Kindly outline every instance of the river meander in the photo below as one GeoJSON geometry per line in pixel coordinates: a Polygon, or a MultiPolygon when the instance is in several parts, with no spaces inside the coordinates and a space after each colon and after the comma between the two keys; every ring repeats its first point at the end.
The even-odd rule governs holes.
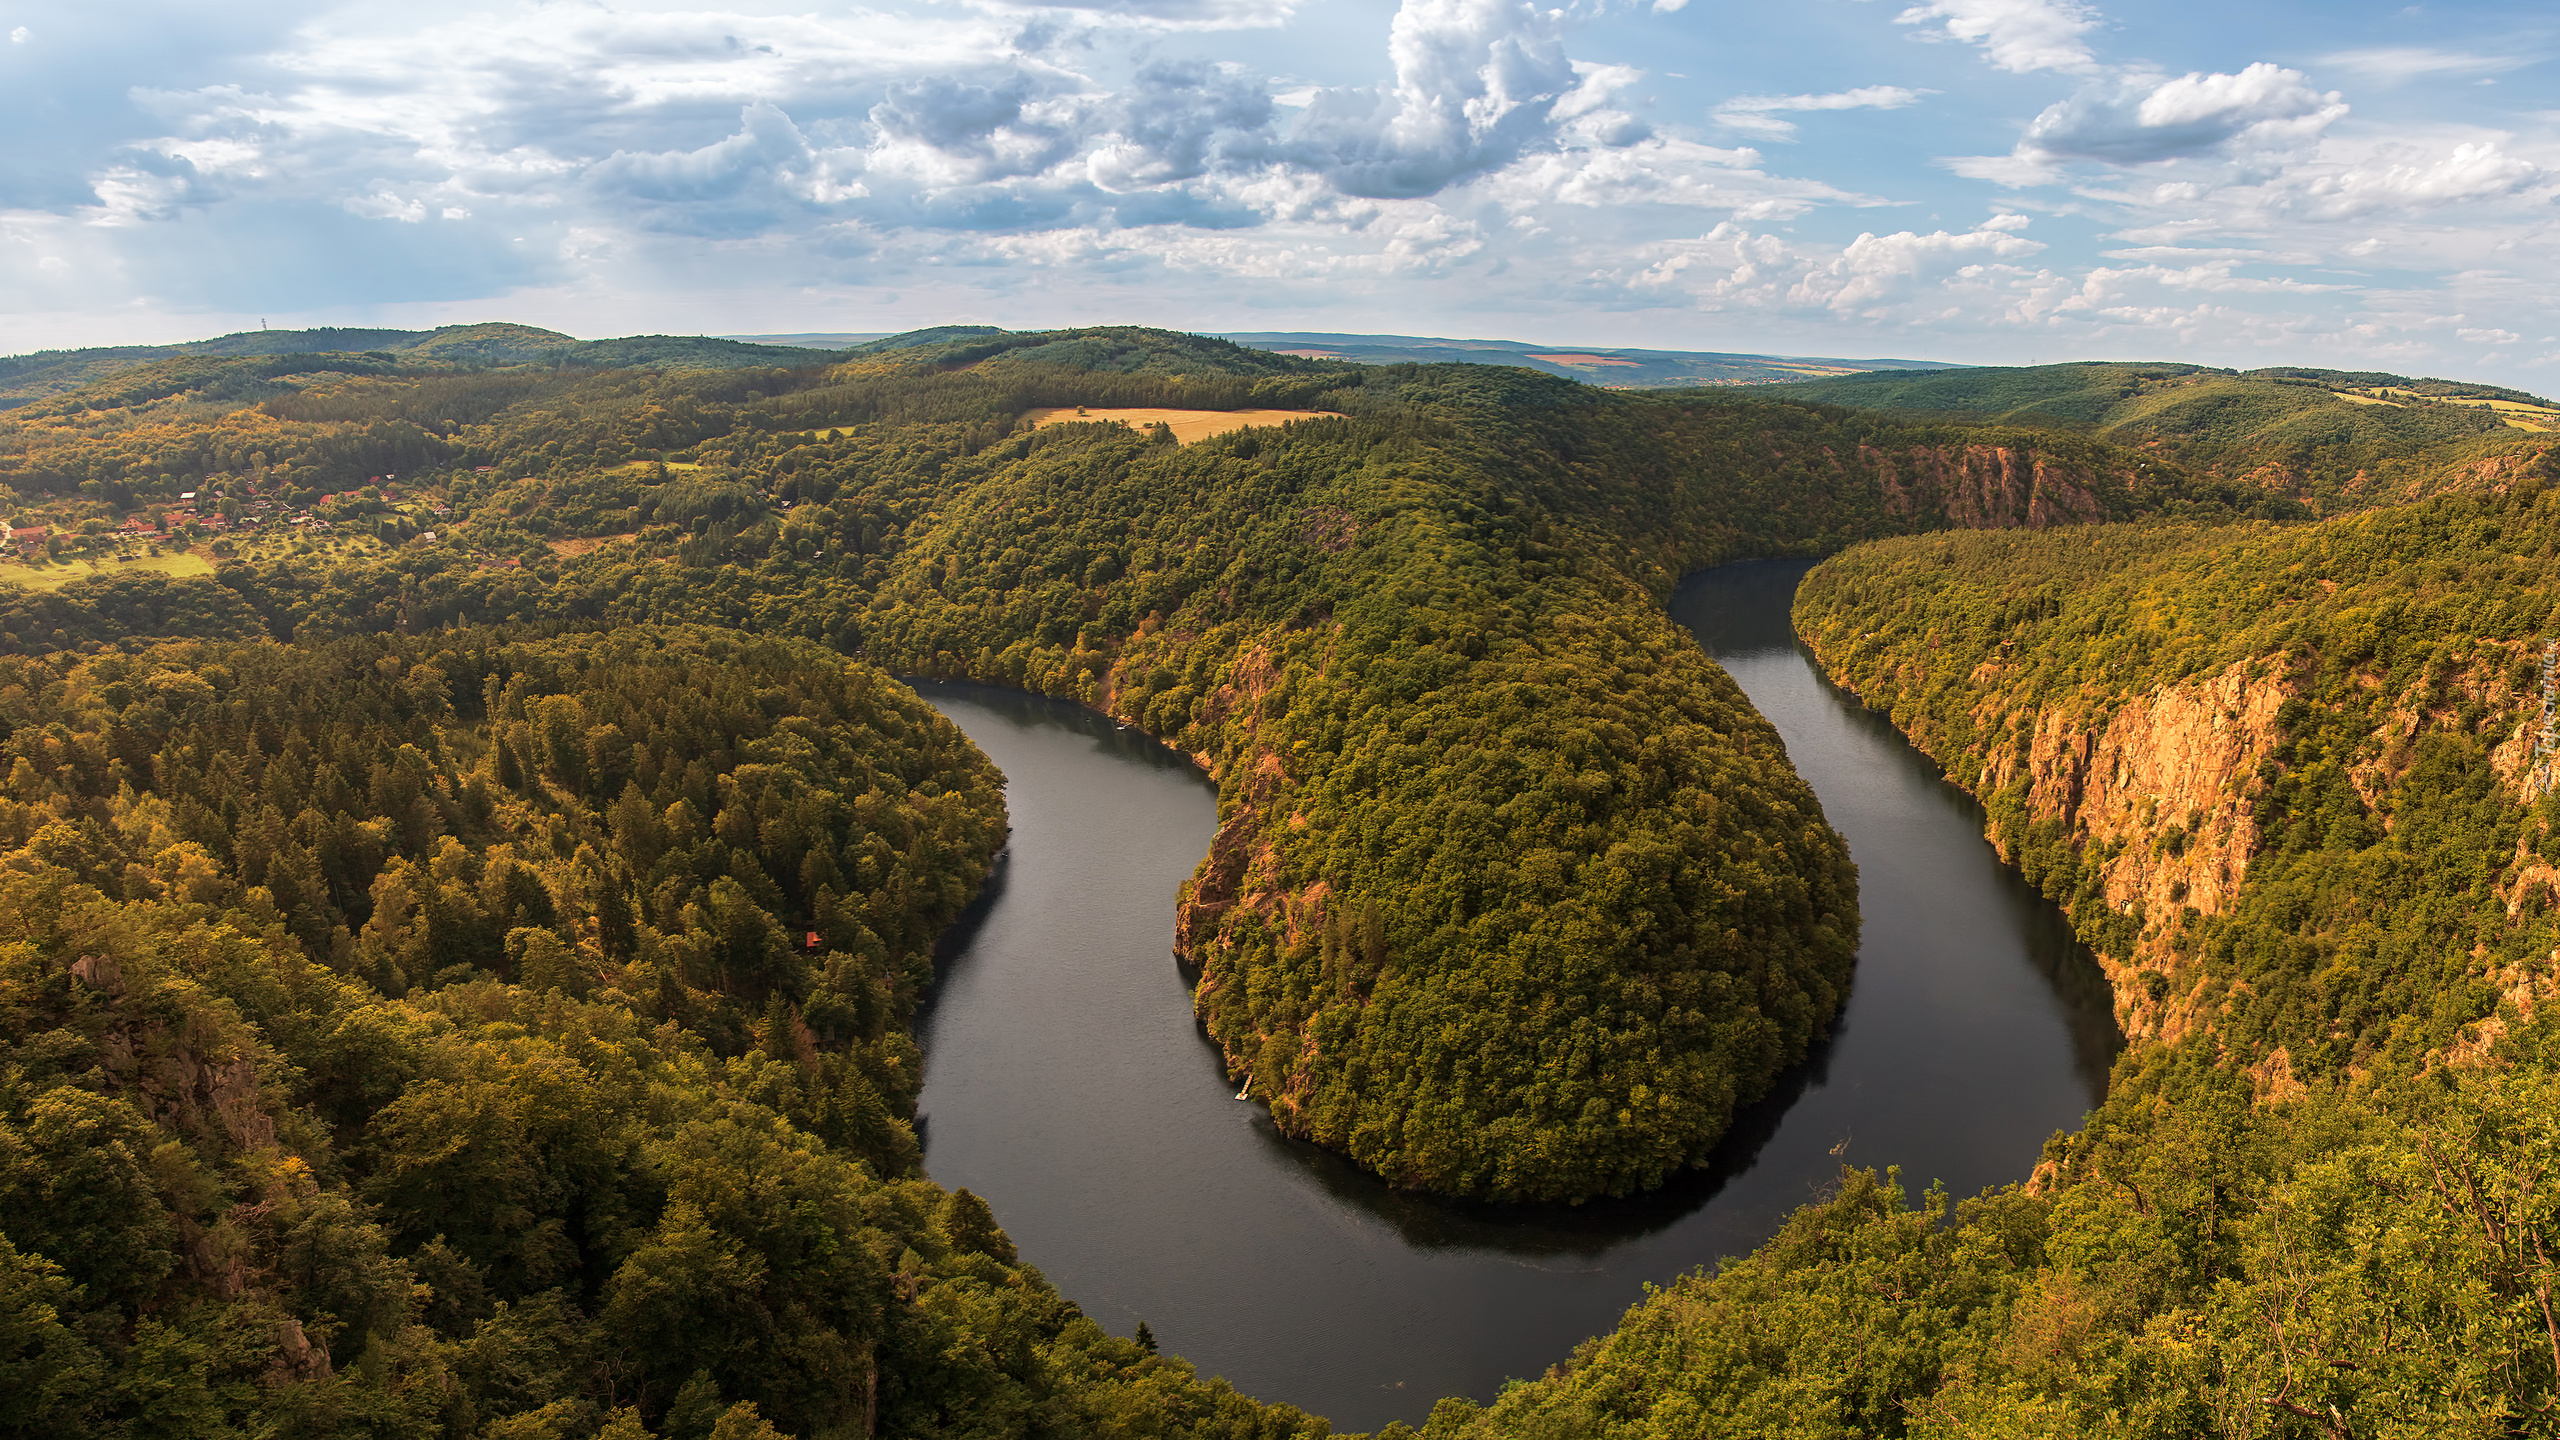
{"type": "Polygon", "coordinates": [[[1014,691],[927,682],[917,687],[1003,768],[1014,834],[982,901],[948,939],[941,986],[920,1025],[929,1068],[921,1108],[928,1173],[986,1197],[1020,1250],[1091,1316],[1121,1335],[1144,1319],[1164,1347],[1264,1400],[1290,1402],[1354,1431],[1421,1417],[1443,1393],[1489,1399],[1505,1378],[1534,1375],[1616,1321],[1645,1285],[1753,1248],[1847,1164],[1900,1167],[1915,1189],[1937,1178],[1959,1195],[2025,1178],[2048,1134],[2075,1126],[2100,1096],[2117,1042],[2104,983],[2058,912],[1999,862],[1981,835],[1982,812],[1879,717],[1827,683],[1793,640],[1788,608],[1805,563],[1751,562],[1689,576],[1671,607],[1773,723],[1860,867],[1863,938],[1850,1000],[1827,1043],[1739,1121],[1710,1167],[1649,1196],[1567,1209],[1494,1209],[1397,1193],[1332,1156],[1278,1136],[1260,1106],[1239,1102],[1189,1008],[1189,980],[1169,955],[1174,898],[1216,829],[1215,789],[1176,753],[1091,712],[1014,691]]]}

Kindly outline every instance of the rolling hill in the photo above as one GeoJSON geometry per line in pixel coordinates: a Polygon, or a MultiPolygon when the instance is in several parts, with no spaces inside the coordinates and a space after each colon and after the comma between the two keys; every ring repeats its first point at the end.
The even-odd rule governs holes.
{"type": "Polygon", "coordinates": [[[2477,383],[2298,367],[2237,372],[2181,363],[2084,362],[2041,366],[1862,374],[1789,384],[1786,397],[1893,414],[2028,426],[2083,434],[2163,456],[2188,467],[2242,479],[2306,502],[2322,514],[2504,480],[2543,448],[2534,437],[2560,428],[2560,406],[2532,394],[2477,383]]]}
{"type": "Polygon", "coordinates": [[[1240,344],[1294,356],[1377,365],[1465,363],[1521,367],[1623,390],[1779,383],[1862,372],[1942,368],[1942,362],[1889,359],[1860,360],[1756,354],[1545,345],[1512,341],[1306,332],[1246,332],[1222,336],[1240,344]]]}

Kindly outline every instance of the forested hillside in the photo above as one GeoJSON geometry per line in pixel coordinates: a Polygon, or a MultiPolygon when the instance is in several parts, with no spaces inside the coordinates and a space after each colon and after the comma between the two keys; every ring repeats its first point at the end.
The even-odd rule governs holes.
{"type": "Polygon", "coordinates": [[[1955,1204],[1858,1174],[1749,1261],[1675,1283],[1549,1378],[1514,1390],[1488,1411],[1444,1405],[1432,1435],[2548,1435],[2560,1386],[2560,1334],[2552,1307],[2560,1060],[2553,1043],[2560,803],[2535,740],[2560,538],[2560,500],[2529,479],[2506,495],[2447,497],[2311,526],[2124,526],[2082,531],[1921,536],[1866,545],[1818,567],[1799,594],[1798,624],[1829,672],[1884,711],[1990,808],[1994,837],[2102,952],[2133,1047],[2082,1133],[2055,1139],[2032,1186],[1955,1204]]]}
{"type": "Polygon", "coordinates": [[[2475,490],[2512,481],[2548,443],[2532,438],[2560,428],[2560,407],[2532,394],[2481,384],[2299,367],[2282,367],[2239,373],[2183,364],[2081,364],[1846,376],[1785,386],[1787,396],[1907,416],[1940,416],[2080,433],[2162,457],[2200,473],[2235,479],[2325,515],[2442,492],[2475,490]]]}
{"type": "Polygon", "coordinates": [[[25,1436],[460,1435],[481,1436],[1092,1433],[1274,1437],[1322,1426],[1254,1405],[1086,1322],[1015,1255],[981,1202],[918,1179],[910,1115],[921,1069],[905,1024],[931,972],[930,943],[972,890],[1004,832],[996,775],[953,729],[893,681],[808,647],[707,632],[637,630],[547,641],[455,630],[302,644],[201,642],[0,663],[9,771],[0,822],[0,1004],[7,1016],[0,1124],[7,1431],[25,1436]]]}

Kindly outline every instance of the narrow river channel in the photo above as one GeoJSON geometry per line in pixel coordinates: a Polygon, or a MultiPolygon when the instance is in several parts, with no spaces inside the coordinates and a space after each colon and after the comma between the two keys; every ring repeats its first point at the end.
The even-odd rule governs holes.
{"type": "Polygon", "coordinates": [[[1915,1189],[1936,1178],[1960,1195],[2024,1178],[2050,1132],[2075,1126],[2100,1096],[2117,1042],[2103,981],[2064,923],[1981,839],[1982,812],[1879,717],[1826,683],[1794,641],[1788,611],[1805,563],[1754,561],[1689,576],[1671,607],[1773,723],[1860,867],[1864,937],[1850,1000],[1828,1043],[1739,1122],[1712,1166],[1650,1196],[1567,1209],[1496,1208],[1439,1202],[1393,1191],[1330,1155],[1279,1137],[1259,1106],[1239,1102],[1189,1009],[1189,982],[1169,955],[1175,895],[1216,829],[1214,788],[1175,753],[1088,711],[1011,691],[927,682],[917,688],[985,750],[1007,775],[1013,841],[985,897],[950,938],[940,988],[921,1024],[929,1069],[921,1106],[928,1173],[986,1197],[1023,1254],[1102,1325],[1128,1335],[1143,1318],[1164,1347],[1253,1395],[1328,1416],[1340,1431],[1420,1419],[1441,1394],[1489,1399],[1506,1378],[1534,1375],[1616,1321],[1645,1285],[1753,1248],[1847,1164],[1900,1167],[1915,1189]]]}

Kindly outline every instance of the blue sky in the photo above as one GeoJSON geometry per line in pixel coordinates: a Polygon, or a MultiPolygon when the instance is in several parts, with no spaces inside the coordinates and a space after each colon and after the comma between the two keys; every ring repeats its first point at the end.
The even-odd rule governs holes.
{"type": "Polygon", "coordinates": [[[1352,330],[1995,363],[2096,356],[2366,366],[2560,388],[2560,15],[2546,5],[2034,0],[1572,0],[1103,0],[846,4],[109,0],[0,4],[0,349],[193,337],[258,323],[415,325],[507,317],[583,334],[892,330],[933,323],[1148,323],[1195,330],[1352,330]]]}

